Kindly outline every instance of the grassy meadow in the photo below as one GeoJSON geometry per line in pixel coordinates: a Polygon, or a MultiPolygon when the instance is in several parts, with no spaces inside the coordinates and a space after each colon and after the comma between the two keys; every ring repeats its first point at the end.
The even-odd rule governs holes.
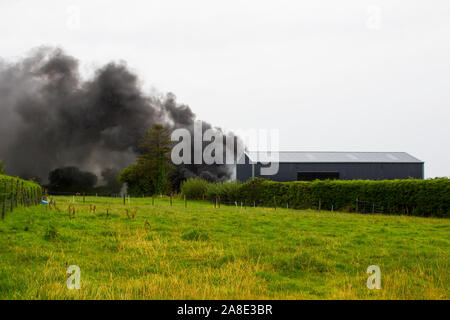
{"type": "Polygon", "coordinates": [[[75,216],[70,220],[68,208],[73,197],[54,197],[56,209],[50,209],[45,206],[18,208],[0,222],[0,299],[450,299],[449,284],[450,220],[404,216],[368,215],[321,211],[260,208],[237,208],[233,206],[223,206],[215,209],[211,202],[189,201],[186,209],[182,200],[175,199],[171,208],[168,198],[156,198],[153,206],[151,198],[141,199],[134,198],[124,207],[122,199],[87,197],[84,204],[81,196],[75,199],[75,216]],[[66,267],[77,264],[81,270],[81,290],[68,290],[66,286],[66,267]],[[371,265],[378,265],[381,269],[381,290],[368,290],[366,268],[371,265]],[[96,213],[90,209],[96,205],[96,213]]]}

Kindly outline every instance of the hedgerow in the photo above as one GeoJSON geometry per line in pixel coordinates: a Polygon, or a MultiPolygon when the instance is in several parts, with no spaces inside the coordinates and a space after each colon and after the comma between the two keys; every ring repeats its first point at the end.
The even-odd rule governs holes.
{"type": "Polygon", "coordinates": [[[43,193],[42,187],[34,181],[29,181],[0,174],[0,212],[3,219],[7,211],[12,211],[16,207],[20,205],[24,206],[28,206],[39,203],[43,193]]]}
{"type": "Polygon", "coordinates": [[[180,187],[181,193],[188,199],[197,200],[204,199],[207,192],[208,187],[210,183],[202,179],[198,178],[192,178],[183,182],[180,187]]]}
{"type": "Polygon", "coordinates": [[[236,182],[218,183],[209,183],[205,181],[202,184],[202,197],[198,194],[192,198],[200,199],[204,196],[208,199],[213,201],[218,198],[223,202],[228,201],[232,202],[237,201],[250,205],[287,207],[299,209],[318,209],[353,212],[357,211],[357,207],[365,203],[382,208],[381,213],[426,216],[450,217],[450,180],[445,178],[422,180],[413,179],[374,181],[366,180],[354,180],[350,181],[338,180],[318,180],[311,182],[275,182],[257,178],[242,184],[236,182]]]}

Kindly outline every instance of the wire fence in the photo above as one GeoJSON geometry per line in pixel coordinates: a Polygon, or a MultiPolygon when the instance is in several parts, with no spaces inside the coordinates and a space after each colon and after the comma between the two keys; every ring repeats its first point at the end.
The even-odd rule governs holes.
{"type": "MultiPolygon", "coordinates": [[[[310,204],[309,206],[300,208],[294,205],[290,205],[289,202],[279,202],[279,200],[274,197],[273,203],[270,207],[266,204],[255,201],[242,200],[230,201],[221,201],[219,197],[214,200],[209,200],[215,208],[220,208],[221,205],[228,206],[233,206],[237,208],[247,208],[252,207],[254,208],[259,207],[272,208],[276,210],[277,208],[292,209],[312,209],[320,211],[330,211],[343,210],[332,203],[324,206],[320,200],[314,204],[310,204]]],[[[343,211],[347,211],[361,213],[386,213],[384,205],[380,203],[360,200],[358,197],[355,201],[355,207],[348,207],[343,211]]]]}
{"type": "Polygon", "coordinates": [[[43,196],[42,189],[36,186],[30,186],[29,184],[25,184],[23,180],[17,179],[4,179],[0,181],[0,204],[1,216],[3,220],[8,212],[13,212],[15,208],[20,207],[27,207],[39,204],[42,200],[43,196]]]}
{"type": "Polygon", "coordinates": [[[358,199],[356,201],[356,210],[354,211],[361,213],[385,213],[385,209],[383,205],[379,203],[366,201],[362,201],[358,199]]]}
{"type": "MultiPolygon", "coordinates": [[[[316,203],[312,203],[306,207],[298,207],[287,202],[283,202],[275,197],[272,205],[263,202],[246,200],[224,201],[219,198],[206,200],[214,208],[221,208],[221,206],[230,207],[234,207],[237,209],[258,208],[272,208],[276,210],[277,208],[298,210],[299,209],[311,209],[321,211],[346,211],[366,214],[371,213],[375,214],[386,213],[386,209],[384,205],[380,203],[361,200],[357,197],[353,206],[344,208],[337,207],[333,202],[328,202],[325,206],[320,200],[316,203]]],[[[90,201],[85,198],[91,197],[122,199],[124,205],[128,205],[138,199],[149,199],[148,205],[155,206],[155,200],[164,196],[151,195],[131,196],[124,193],[120,194],[112,193],[107,193],[55,192],[51,192],[49,196],[62,196],[71,197],[73,203],[77,202],[86,203],[90,201]]],[[[173,207],[175,199],[182,200],[184,205],[177,204],[177,207],[188,207],[188,200],[185,196],[178,194],[172,194],[164,197],[164,202],[157,201],[158,206],[163,205],[173,207]]]]}

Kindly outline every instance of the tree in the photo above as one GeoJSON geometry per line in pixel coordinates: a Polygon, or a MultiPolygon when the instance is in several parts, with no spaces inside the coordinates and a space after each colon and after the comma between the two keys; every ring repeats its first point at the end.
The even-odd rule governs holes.
{"type": "Polygon", "coordinates": [[[168,177],[172,172],[174,168],[170,160],[170,158],[172,143],[169,130],[165,127],[156,123],[151,129],[147,131],[142,139],[139,147],[142,153],[138,158],[139,171],[143,172],[146,175],[150,175],[152,178],[155,194],[161,194],[167,192],[171,186],[168,177]]]}
{"type": "Polygon", "coordinates": [[[85,172],[76,167],[64,167],[53,170],[49,174],[49,190],[53,192],[92,192],[93,189],[97,182],[97,178],[95,174],[89,172],[85,172]]]}
{"type": "Polygon", "coordinates": [[[153,180],[151,176],[147,173],[143,172],[141,166],[140,168],[137,164],[133,164],[122,171],[119,176],[119,180],[121,184],[127,184],[127,193],[131,195],[137,196],[146,195],[150,195],[155,193],[154,190],[153,180]]]}

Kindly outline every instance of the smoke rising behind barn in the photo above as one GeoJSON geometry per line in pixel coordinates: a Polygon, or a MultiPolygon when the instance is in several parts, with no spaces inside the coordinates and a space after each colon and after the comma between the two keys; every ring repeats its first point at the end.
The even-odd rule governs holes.
{"type": "MultiPolygon", "coordinates": [[[[188,105],[178,103],[174,94],[170,93],[159,96],[144,93],[137,75],[130,71],[125,62],[111,62],[97,69],[91,79],[84,79],[80,76],[78,60],[61,49],[44,47],[33,50],[29,55],[16,62],[0,61],[0,111],[0,158],[4,159],[9,174],[28,178],[36,178],[43,182],[47,182],[49,172],[57,168],[71,166],[95,173],[101,180],[101,172],[109,168],[122,169],[134,161],[138,152],[139,138],[155,123],[163,124],[170,129],[181,128],[192,130],[196,116],[188,105]]],[[[231,173],[226,165],[202,166],[204,165],[178,167],[180,178],[202,176],[212,180],[226,179],[231,173]]],[[[203,122],[204,130],[212,127],[208,123],[203,122]]]]}

